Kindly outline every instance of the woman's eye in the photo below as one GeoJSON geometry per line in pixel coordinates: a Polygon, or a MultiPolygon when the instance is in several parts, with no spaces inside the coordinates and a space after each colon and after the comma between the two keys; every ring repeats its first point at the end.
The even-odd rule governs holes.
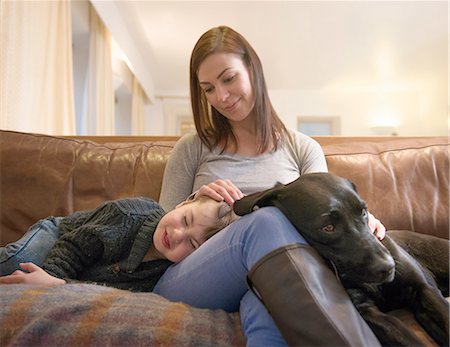
{"type": "Polygon", "coordinates": [[[185,214],[183,217],[183,221],[185,226],[188,226],[187,216],[185,214]]]}
{"type": "Polygon", "coordinates": [[[234,80],[234,79],[236,75],[233,75],[229,76],[225,78],[224,77],[224,82],[227,83],[228,83],[234,80]]]}
{"type": "Polygon", "coordinates": [[[323,231],[326,232],[333,232],[335,230],[334,225],[330,224],[327,225],[323,227],[322,228],[323,231]]]}
{"type": "Polygon", "coordinates": [[[203,92],[207,94],[212,93],[212,92],[214,89],[214,87],[213,86],[210,86],[202,88],[203,92]]]}

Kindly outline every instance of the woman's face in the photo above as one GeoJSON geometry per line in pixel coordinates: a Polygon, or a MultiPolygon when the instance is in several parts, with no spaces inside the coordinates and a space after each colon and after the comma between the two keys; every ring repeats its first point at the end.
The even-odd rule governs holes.
{"type": "Polygon", "coordinates": [[[239,56],[234,53],[212,53],[200,64],[197,75],[200,85],[205,94],[210,105],[223,115],[231,122],[238,122],[246,119],[254,107],[255,101],[249,74],[248,70],[239,56]]]}

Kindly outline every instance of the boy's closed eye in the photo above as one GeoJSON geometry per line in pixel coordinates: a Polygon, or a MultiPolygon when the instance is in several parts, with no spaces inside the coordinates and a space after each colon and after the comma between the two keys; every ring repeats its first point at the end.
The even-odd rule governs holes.
{"type": "Polygon", "coordinates": [[[199,248],[201,244],[196,240],[193,238],[191,238],[190,241],[191,244],[194,249],[195,249],[199,248]]]}

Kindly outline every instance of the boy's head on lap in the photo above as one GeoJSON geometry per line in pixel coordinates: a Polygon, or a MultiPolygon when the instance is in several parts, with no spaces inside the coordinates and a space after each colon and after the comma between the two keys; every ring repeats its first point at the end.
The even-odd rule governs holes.
{"type": "Polygon", "coordinates": [[[208,239],[216,233],[228,225],[237,218],[232,209],[226,202],[219,202],[205,196],[201,196],[192,200],[184,202],[179,205],[173,210],[164,215],[158,224],[153,237],[153,249],[149,251],[148,257],[154,258],[167,259],[178,263],[189,255],[208,239]]]}

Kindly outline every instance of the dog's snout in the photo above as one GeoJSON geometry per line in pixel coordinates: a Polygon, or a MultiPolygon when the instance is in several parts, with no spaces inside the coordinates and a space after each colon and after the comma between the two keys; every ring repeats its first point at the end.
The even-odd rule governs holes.
{"type": "Polygon", "coordinates": [[[386,265],[386,267],[380,270],[380,278],[384,279],[383,282],[390,282],[394,279],[395,271],[395,265],[393,262],[392,265],[389,261],[389,264],[386,265]]]}
{"type": "Polygon", "coordinates": [[[373,270],[373,283],[383,283],[390,282],[394,279],[395,273],[395,264],[394,260],[391,255],[386,255],[378,260],[374,265],[373,270]]]}

